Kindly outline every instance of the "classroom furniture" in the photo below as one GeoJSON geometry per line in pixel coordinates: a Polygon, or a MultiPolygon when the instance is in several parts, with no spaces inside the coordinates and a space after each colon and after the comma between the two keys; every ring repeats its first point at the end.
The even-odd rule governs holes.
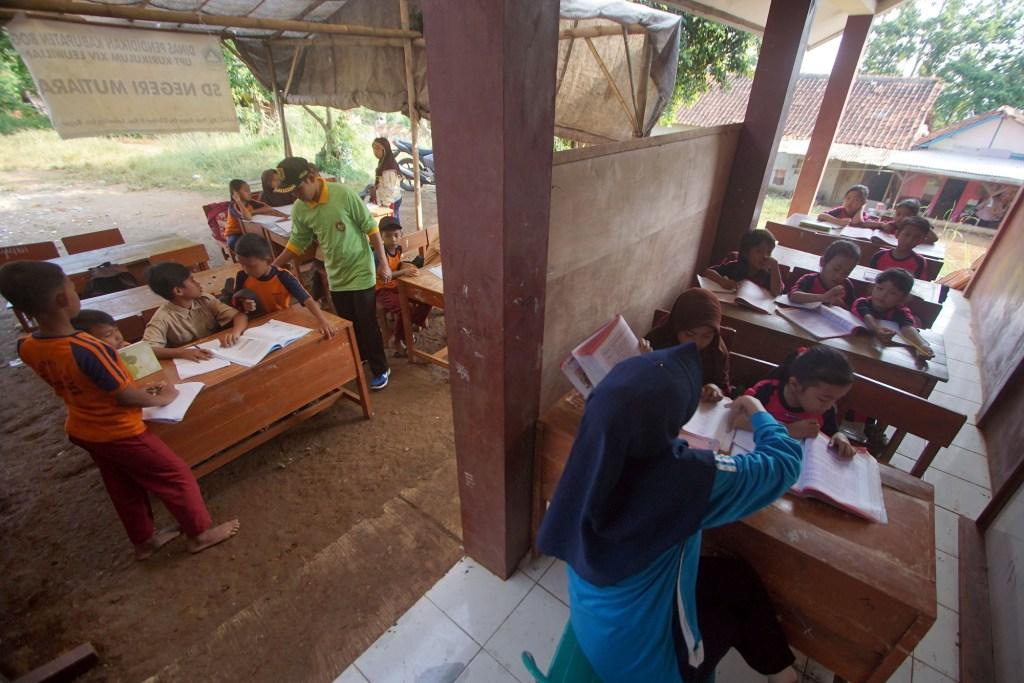
{"type": "Polygon", "coordinates": [[[18,245],[13,245],[0,247],[0,265],[13,261],[22,260],[32,261],[49,260],[59,257],[59,250],[53,242],[38,242],[18,245]]]}
{"type": "MultiPolygon", "coordinates": [[[[816,500],[787,495],[768,507],[736,523],[704,532],[706,551],[738,555],[754,566],[774,602],[791,645],[849,681],[885,682],[933,625],[937,612],[935,568],[934,493],[931,485],[889,465],[881,465],[884,497],[889,521],[886,525],[871,523],[816,500]]],[[[533,528],[534,540],[548,502],[554,494],[582,416],[583,400],[573,391],[543,415],[539,422],[533,472],[533,528]]]]}
{"type": "Polygon", "coordinates": [[[65,237],[61,240],[68,254],[76,254],[88,251],[114,246],[125,243],[125,239],[118,228],[114,228],[65,237]]]}
{"type": "Polygon", "coordinates": [[[235,261],[233,252],[229,248],[224,235],[228,210],[230,202],[226,201],[222,201],[204,205],[202,208],[212,237],[217,244],[225,261],[235,261]]]}
{"type": "Polygon", "coordinates": [[[433,353],[427,353],[415,347],[410,301],[420,302],[440,309],[444,309],[443,280],[428,269],[432,266],[439,266],[441,261],[435,260],[424,265],[416,275],[405,276],[397,278],[400,307],[409,362],[420,360],[438,365],[448,370],[449,364],[447,347],[433,353]]]}
{"type": "MultiPolygon", "coordinates": [[[[826,232],[793,225],[768,221],[765,227],[773,234],[780,245],[820,255],[835,241],[846,240],[856,243],[861,249],[860,264],[869,267],[871,257],[881,249],[891,248],[891,245],[881,244],[867,240],[853,238],[840,235],[840,228],[832,231],[826,232]]],[[[915,249],[925,260],[928,269],[927,280],[935,280],[944,263],[944,247],[940,244],[934,245],[920,245],[915,249]]]]}
{"type": "MultiPolygon", "coordinates": [[[[343,397],[360,405],[364,418],[371,418],[372,411],[368,388],[363,372],[352,323],[327,313],[326,317],[337,326],[338,333],[331,340],[320,337],[314,316],[305,309],[294,307],[251,321],[251,326],[275,319],[311,328],[311,333],[282,349],[273,352],[258,365],[246,368],[235,364],[188,380],[204,382],[204,386],[182,422],[173,424],[149,422],[147,427],[191,466],[197,477],[210,473],[252,449],[328,408],[343,397]],[[353,381],[355,388],[345,388],[353,381]]],[[[141,379],[138,384],[144,387],[159,381],[180,383],[173,361],[161,361],[163,371],[141,379]]]]}
{"type": "Polygon", "coordinates": [[[843,351],[857,373],[918,396],[927,397],[937,383],[949,381],[944,339],[942,335],[930,330],[922,330],[921,335],[933,348],[936,357],[927,361],[917,358],[905,347],[884,345],[868,334],[860,334],[832,339],[818,340],[798,326],[778,314],[766,314],[732,303],[722,302],[723,324],[735,328],[737,332],[730,350],[780,364],[796,348],[822,344],[843,351]]]}
{"type": "Polygon", "coordinates": [[[428,243],[428,237],[427,230],[417,230],[408,233],[404,232],[400,241],[403,254],[408,261],[409,256],[415,252],[424,257],[428,243]]]}
{"type": "MultiPolygon", "coordinates": [[[[140,340],[146,323],[153,314],[166,300],[152,291],[148,284],[122,291],[90,298],[82,303],[83,308],[104,311],[113,317],[126,340],[132,342],[140,340]]],[[[216,296],[223,290],[225,278],[234,278],[241,269],[237,264],[230,263],[220,267],[195,273],[194,278],[201,284],[203,292],[216,296]]]]}
{"type": "Polygon", "coordinates": [[[59,265],[74,283],[80,293],[89,280],[89,269],[106,263],[125,266],[140,283],[145,281],[144,273],[150,262],[150,258],[156,254],[162,254],[197,245],[193,240],[177,235],[166,235],[61,257],[51,258],[50,262],[59,265]]]}
{"type": "Polygon", "coordinates": [[[150,266],[162,263],[176,263],[184,266],[193,273],[209,269],[209,257],[204,244],[195,244],[190,246],[151,255],[149,259],[150,266]]]}

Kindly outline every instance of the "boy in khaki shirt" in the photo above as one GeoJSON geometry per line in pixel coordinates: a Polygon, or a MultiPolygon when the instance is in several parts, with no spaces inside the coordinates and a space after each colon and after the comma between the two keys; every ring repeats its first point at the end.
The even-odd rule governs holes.
{"type": "Polygon", "coordinates": [[[168,301],[157,310],[147,325],[143,337],[153,348],[158,359],[181,358],[199,361],[213,357],[209,351],[194,346],[185,346],[196,340],[211,335],[230,323],[233,329],[220,341],[224,347],[233,346],[247,327],[247,315],[223,303],[211,295],[203,294],[201,286],[186,267],[176,263],[162,263],[149,268],[148,279],[150,288],[168,301]]]}

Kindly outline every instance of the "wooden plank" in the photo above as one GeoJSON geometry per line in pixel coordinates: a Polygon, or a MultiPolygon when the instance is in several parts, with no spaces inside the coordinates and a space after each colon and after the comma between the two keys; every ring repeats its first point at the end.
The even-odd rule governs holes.
{"type": "Polygon", "coordinates": [[[14,679],[14,683],[64,683],[69,682],[89,671],[99,661],[97,653],[91,643],[85,643],[63,653],[56,658],[24,675],[14,679]]]}
{"type": "MultiPolygon", "coordinates": [[[[779,244],[821,255],[835,241],[844,240],[854,242],[861,250],[859,264],[870,268],[870,260],[879,250],[891,248],[890,245],[882,244],[871,241],[843,236],[838,229],[828,232],[782,223],[767,221],[765,226],[776,238],[779,244]]],[[[944,262],[944,258],[934,253],[929,253],[930,250],[942,249],[942,244],[937,245],[921,245],[915,250],[925,261],[928,270],[926,279],[934,281],[944,262]]]]}
{"type": "Polygon", "coordinates": [[[960,660],[959,683],[989,683],[996,680],[994,660],[994,649],[985,540],[978,526],[967,517],[961,516],[959,520],[959,608],[960,660]]]}
{"type": "Polygon", "coordinates": [[[200,243],[177,235],[166,235],[148,239],[51,259],[49,261],[60,266],[68,276],[87,274],[90,268],[107,262],[126,266],[141,263],[146,263],[152,255],[173,251],[194,246],[200,243]]]}

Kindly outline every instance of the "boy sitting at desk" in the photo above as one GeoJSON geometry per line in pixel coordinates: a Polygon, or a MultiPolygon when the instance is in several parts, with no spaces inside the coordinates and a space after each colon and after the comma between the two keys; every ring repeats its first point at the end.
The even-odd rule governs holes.
{"type": "Polygon", "coordinates": [[[74,285],[55,263],[16,261],[0,267],[0,293],[18,309],[37,319],[39,331],[19,341],[18,356],[50,385],[67,406],[66,431],[71,441],[88,452],[100,471],[105,487],[135,549],[136,559],[143,560],[184,531],[193,554],[230,538],[238,532],[238,519],[214,527],[192,471],[163,441],[148,431],[142,420],[142,407],[169,405],[177,395],[176,388],[161,383],[145,389],[134,387],[127,368],[114,349],[84,331],[76,331],[70,320],[80,313],[80,301],[74,285]],[[162,501],[179,525],[175,528],[156,531],[148,495],[150,491],[162,501]]]}
{"type": "MultiPolygon", "coordinates": [[[[881,217],[876,221],[871,220],[863,222],[863,227],[882,230],[891,234],[897,233],[903,220],[920,215],[921,206],[919,200],[912,198],[906,198],[896,203],[893,208],[893,217],[881,217]]],[[[924,243],[931,244],[938,242],[938,236],[933,227],[925,239],[924,243]]]]}
{"type": "Polygon", "coordinates": [[[928,235],[932,230],[930,222],[925,217],[913,216],[903,220],[899,225],[896,233],[897,243],[895,248],[878,250],[869,261],[869,267],[879,270],[886,270],[892,268],[900,268],[909,272],[916,279],[927,279],[927,266],[924,258],[913,249],[926,241],[928,235]]]}
{"type": "Polygon", "coordinates": [[[154,314],[145,329],[142,339],[151,345],[158,359],[184,358],[197,361],[212,358],[212,353],[194,346],[187,346],[196,340],[213,334],[229,323],[233,326],[231,332],[221,339],[221,344],[226,347],[232,346],[246,329],[248,320],[245,314],[202,292],[202,288],[187,268],[180,264],[167,262],[155,265],[149,269],[147,275],[150,289],[167,300],[154,314]]]}
{"type": "MultiPolygon", "coordinates": [[[[391,316],[395,320],[392,338],[392,344],[397,357],[405,354],[404,324],[401,315],[397,279],[386,281],[378,275],[376,285],[376,305],[382,328],[386,330],[388,326],[387,316],[391,316]]],[[[394,278],[419,273],[416,264],[402,261],[403,252],[401,242],[403,228],[398,220],[391,216],[385,216],[379,223],[378,227],[380,232],[386,258],[394,278]]],[[[414,327],[425,327],[431,307],[420,302],[410,302],[411,317],[414,327]]]]}
{"type": "Polygon", "coordinates": [[[934,352],[930,346],[920,335],[915,326],[915,321],[912,313],[905,305],[911,295],[915,278],[903,268],[890,268],[879,274],[873,287],[870,296],[857,299],[851,309],[853,313],[864,321],[865,326],[870,332],[883,341],[890,341],[897,331],[883,325],[879,321],[891,321],[897,323],[899,332],[909,341],[916,346],[919,353],[926,358],[934,357],[934,352]]]}
{"type": "Polygon", "coordinates": [[[85,332],[108,344],[116,350],[126,347],[130,344],[125,340],[113,317],[104,311],[89,309],[83,309],[70,321],[76,330],[85,332]]]}

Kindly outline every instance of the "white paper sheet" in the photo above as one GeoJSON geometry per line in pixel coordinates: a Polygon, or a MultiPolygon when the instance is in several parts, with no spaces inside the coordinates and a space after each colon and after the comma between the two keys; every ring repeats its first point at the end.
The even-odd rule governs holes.
{"type": "Polygon", "coordinates": [[[220,358],[215,357],[213,358],[200,361],[178,358],[174,359],[174,363],[180,380],[184,380],[230,366],[229,362],[220,358]]]}
{"type": "Polygon", "coordinates": [[[202,382],[185,382],[174,386],[179,392],[177,397],[169,404],[165,406],[143,408],[143,419],[147,421],[173,423],[182,422],[189,408],[204,386],[202,382]]]}

